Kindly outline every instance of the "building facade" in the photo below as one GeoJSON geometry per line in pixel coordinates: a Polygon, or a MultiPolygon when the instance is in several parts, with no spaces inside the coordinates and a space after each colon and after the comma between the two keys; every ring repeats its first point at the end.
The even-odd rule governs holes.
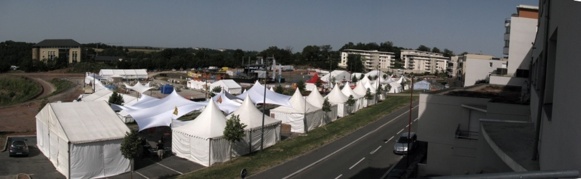
{"type": "Polygon", "coordinates": [[[435,74],[436,72],[441,73],[446,73],[448,68],[448,64],[450,60],[448,57],[443,56],[443,54],[439,53],[430,52],[414,50],[401,50],[400,58],[404,63],[404,68],[406,72],[417,73],[426,73],[435,74]]]}
{"type": "Polygon", "coordinates": [[[466,54],[459,57],[459,61],[461,61],[463,66],[461,67],[463,75],[462,76],[464,82],[463,87],[471,86],[477,84],[477,82],[482,81],[488,82],[491,75],[499,68],[506,68],[507,63],[506,58],[502,60],[489,55],[471,54],[466,54]]]}
{"type": "Polygon", "coordinates": [[[68,63],[76,63],[81,61],[81,44],[71,39],[46,39],[34,45],[32,49],[32,59],[35,60],[45,61],[52,60],[62,57],[67,59],[68,63]]]}
{"type": "Polygon", "coordinates": [[[370,71],[378,69],[382,71],[390,71],[394,62],[395,57],[393,52],[387,52],[375,50],[364,50],[350,49],[346,49],[341,52],[341,59],[338,65],[339,67],[347,69],[348,67],[347,63],[349,55],[359,55],[366,71],[370,71]]]}

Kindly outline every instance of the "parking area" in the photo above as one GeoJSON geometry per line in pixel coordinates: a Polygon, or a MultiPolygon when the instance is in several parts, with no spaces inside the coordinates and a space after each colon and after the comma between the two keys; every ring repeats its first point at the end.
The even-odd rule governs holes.
{"type": "MultiPolygon", "coordinates": [[[[30,155],[26,157],[9,157],[9,153],[8,150],[3,151],[0,157],[1,164],[0,165],[0,179],[5,178],[16,178],[17,175],[22,173],[30,175],[33,178],[66,178],[62,174],[57,171],[48,158],[43,155],[36,146],[36,136],[23,136],[21,137],[9,137],[7,143],[8,146],[12,140],[19,139],[24,139],[29,146],[30,155]]],[[[135,160],[135,173],[133,174],[133,178],[142,178],[147,179],[172,177],[204,168],[203,166],[181,158],[169,154],[161,160],[153,156],[147,156],[135,160]]],[[[123,174],[108,178],[119,179],[131,178],[131,171],[123,174]]]]}

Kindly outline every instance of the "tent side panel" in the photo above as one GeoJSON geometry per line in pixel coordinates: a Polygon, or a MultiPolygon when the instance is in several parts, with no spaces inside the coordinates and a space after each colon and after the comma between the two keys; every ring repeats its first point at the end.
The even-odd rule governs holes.
{"type": "Polygon", "coordinates": [[[105,164],[103,160],[104,158],[104,153],[102,145],[102,142],[92,142],[94,143],[71,144],[71,151],[70,158],[71,156],[70,171],[71,175],[70,178],[93,178],[103,176],[105,164]]]}
{"type": "Polygon", "coordinates": [[[250,153],[250,144],[248,144],[252,141],[250,139],[251,132],[249,131],[245,131],[243,139],[241,141],[232,143],[232,153],[233,157],[236,157],[244,155],[250,153]]]}
{"type": "Polygon", "coordinates": [[[104,167],[104,175],[100,177],[108,177],[118,175],[127,172],[131,170],[130,164],[130,160],[124,157],[121,152],[121,148],[122,138],[117,140],[105,141],[103,143],[103,154],[105,166],[104,167]]]}
{"type": "Polygon", "coordinates": [[[344,104],[338,104],[337,107],[337,116],[339,117],[343,117],[349,115],[346,112],[345,105],[347,104],[342,103],[344,104]]]}
{"type": "Polygon", "coordinates": [[[305,131],[304,125],[305,127],[304,121],[304,117],[303,113],[289,113],[277,112],[271,111],[271,116],[274,115],[274,118],[283,121],[281,122],[287,124],[291,125],[291,132],[300,133],[304,133],[305,131]]]}
{"type": "Polygon", "coordinates": [[[223,138],[218,138],[220,139],[212,139],[211,144],[211,157],[212,157],[210,165],[214,164],[215,163],[219,163],[228,161],[230,159],[229,155],[230,151],[229,152],[230,146],[229,141],[223,138]]]}
{"type": "Polygon", "coordinates": [[[47,124],[37,118],[36,121],[36,127],[37,131],[36,132],[37,143],[37,147],[48,159],[50,155],[49,150],[50,143],[49,132],[47,124]]]}
{"type": "Polygon", "coordinates": [[[172,152],[176,154],[175,155],[182,158],[189,159],[190,153],[190,140],[188,136],[180,132],[176,131],[172,131],[172,152]]]}
{"type": "Polygon", "coordinates": [[[307,113],[307,121],[308,131],[314,130],[315,129],[321,126],[324,126],[325,124],[324,117],[324,113],[322,110],[318,110],[310,113],[307,113]]]}
{"type": "Polygon", "coordinates": [[[58,161],[60,170],[63,175],[67,176],[70,172],[70,163],[69,157],[70,159],[69,150],[69,143],[61,138],[59,138],[58,143],[58,161]]]}
{"type": "Polygon", "coordinates": [[[208,166],[210,165],[210,155],[209,140],[202,139],[194,137],[189,137],[189,141],[190,147],[189,145],[190,151],[190,155],[186,159],[190,160],[197,163],[207,167],[208,166]]]}

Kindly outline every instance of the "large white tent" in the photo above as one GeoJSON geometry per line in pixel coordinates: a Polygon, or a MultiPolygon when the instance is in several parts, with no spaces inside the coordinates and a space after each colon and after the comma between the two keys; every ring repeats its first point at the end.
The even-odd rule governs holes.
{"type": "Polygon", "coordinates": [[[339,85],[335,85],[334,87],[328,95],[324,97],[331,103],[331,104],[337,106],[337,116],[339,117],[343,117],[347,115],[345,108],[348,97],[343,94],[340,90],[340,89],[339,85]]]}
{"type": "Polygon", "coordinates": [[[216,104],[220,110],[224,111],[225,113],[230,114],[241,106],[241,103],[240,103],[235,100],[233,100],[226,96],[226,92],[222,91],[222,92],[213,97],[212,98],[212,99],[216,104]]]}
{"type": "MultiPolygon", "coordinates": [[[[323,104],[325,100],[319,92],[318,90],[313,90],[306,98],[306,100],[314,106],[322,109],[323,108],[323,104]]],[[[336,105],[329,103],[330,107],[330,111],[328,112],[324,112],[324,117],[323,122],[324,124],[328,123],[337,119],[337,105],[336,105]]]]}
{"type": "Polygon", "coordinates": [[[338,82],[349,81],[352,79],[350,73],[344,70],[334,70],[334,71],[321,77],[321,80],[326,82],[333,81],[333,77],[336,83],[338,82]]]}
{"type": "Polygon", "coordinates": [[[230,143],[223,136],[223,132],[226,125],[226,118],[211,99],[207,106],[195,120],[191,121],[185,122],[178,126],[172,127],[172,151],[177,156],[195,162],[204,166],[209,166],[215,163],[224,162],[230,159],[230,143]]]}
{"type": "Polygon", "coordinates": [[[364,108],[368,106],[368,99],[365,97],[367,93],[367,91],[362,82],[360,81],[359,80],[356,84],[356,86],[353,90],[354,93],[360,96],[361,96],[360,104],[361,108],[364,108]]]}
{"type": "Polygon", "coordinates": [[[151,87],[150,87],[149,83],[148,83],[144,85],[139,82],[136,83],[136,84],[132,86],[127,84],[128,83],[124,83],[125,87],[128,89],[134,90],[135,91],[141,94],[153,88],[151,87]]]}
{"type": "Polygon", "coordinates": [[[374,105],[376,102],[377,87],[375,83],[372,83],[372,81],[369,82],[364,84],[363,85],[365,89],[370,91],[371,97],[371,99],[369,100],[367,100],[368,106],[374,105]]]}
{"type": "MultiPolygon", "coordinates": [[[[247,154],[254,151],[260,150],[261,146],[262,123],[263,113],[256,108],[248,96],[247,96],[241,106],[235,111],[231,114],[227,116],[227,120],[234,115],[238,115],[241,123],[246,124],[245,133],[244,138],[240,142],[233,144],[233,154],[238,156],[247,154]]],[[[280,141],[280,129],[281,121],[273,118],[265,114],[264,119],[264,144],[263,148],[267,148],[275,144],[280,141]]]]}
{"type": "Polygon", "coordinates": [[[147,70],[145,69],[101,69],[98,75],[110,81],[113,81],[113,78],[132,79],[147,79],[148,77],[147,70]]]}
{"type": "Polygon", "coordinates": [[[106,102],[100,101],[96,102],[70,103],[49,103],[36,115],[37,141],[37,147],[53,164],[57,170],[67,178],[102,178],[116,175],[130,171],[130,161],[122,156],[120,148],[123,139],[126,133],[130,131],[128,127],[120,121],[116,114],[106,102]]]}
{"type": "Polygon", "coordinates": [[[350,97],[348,96],[353,96],[353,100],[355,100],[355,102],[352,107],[347,105],[348,107],[347,113],[352,113],[357,111],[362,108],[362,104],[363,96],[361,96],[355,93],[351,88],[349,82],[347,82],[341,91],[348,99],[350,97]]]}
{"type": "Polygon", "coordinates": [[[291,105],[289,106],[280,106],[276,108],[270,110],[270,116],[282,121],[282,123],[289,124],[291,125],[291,132],[301,133],[305,133],[318,127],[324,124],[323,119],[324,112],[319,108],[314,106],[305,100],[298,89],[297,89],[289,101],[291,105]]]}
{"type": "MultiPolygon", "coordinates": [[[[114,92],[106,88],[103,88],[99,90],[92,94],[86,95],[81,95],[82,97],[78,99],[77,100],[77,101],[82,102],[86,102],[103,101],[108,102],[110,97],[113,93],[114,92]]],[[[127,105],[132,105],[138,102],[138,98],[125,94],[117,93],[122,96],[124,103],[122,104],[127,105]]],[[[129,123],[134,122],[134,120],[130,115],[121,113],[120,115],[119,113],[120,119],[120,120],[124,122],[125,123],[129,123]]],[[[119,111],[121,109],[116,106],[112,106],[112,107],[115,111],[119,111]]]]}
{"type": "Polygon", "coordinates": [[[225,91],[231,94],[236,94],[234,95],[241,94],[242,92],[242,87],[237,83],[233,80],[229,79],[223,79],[210,84],[210,90],[212,90],[216,87],[219,87],[223,90],[221,91],[225,91]]]}
{"type": "Polygon", "coordinates": [[[249,95],[254,104],[262,104],[264,99],[266,104],[273,104],[290,107],[291,103],[290,105],[289,99],[292,97],[286,95],[280,94],[273,91],[267,90],[266,91],[266,100],[264,97],[264,93],[265,87],[257,81],[256,81],[252,87],[244,92],[242,94],[237,96],[238,98],[243,99],[248,95],[249,95]]]}

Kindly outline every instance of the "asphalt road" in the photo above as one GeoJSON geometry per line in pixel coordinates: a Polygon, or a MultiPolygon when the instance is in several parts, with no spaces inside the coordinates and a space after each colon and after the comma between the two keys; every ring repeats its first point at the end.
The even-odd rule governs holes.
{"type": "MultiPolygon", "coordinates": [[[[250,178],[336,178],[380,178],[385,175],[388,170],[403,157],[393,154],[393,148],[394,142],[400,133],[406,131],[409,117],[409,107],[405,107],[397,110],[390,114],[383,117],[379,120],[358,130],[351,134],[310,153],[304,155],[268,170],[249,177],[250,178]]],[[[412,132],[416,129],[418,110],[417,105],[415,101],[412,113],[412,132]]]]}

